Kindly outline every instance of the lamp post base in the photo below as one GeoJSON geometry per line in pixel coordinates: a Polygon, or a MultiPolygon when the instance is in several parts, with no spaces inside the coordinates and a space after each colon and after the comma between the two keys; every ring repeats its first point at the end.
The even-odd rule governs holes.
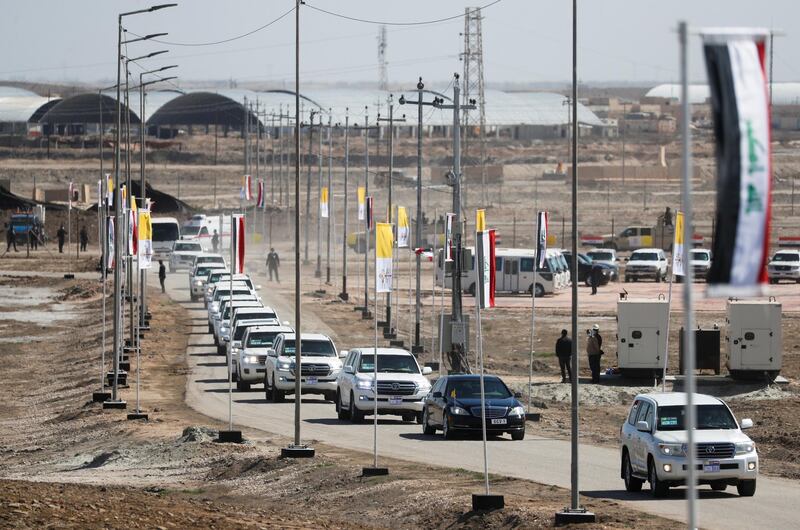
{"type": "Polygon", "coordinates": [[[526,421],[537,422],[541,421],[541,413],[534,413],[528,412],[530,413],[526,413],[526,421]]]}
{"type": "Polygon", "coordinates": [[[241,431],[232,430],[230,431],[219,431],[218,437],[215,441],[219,443],[242,443],[243,440],[241,431]]]}
{"type": "Polygon", "coordinates": [[[308,446],[300,445],[290,445],[281,449],[281,458],[312,458],[315,456],[315,452],[314,448],[308,446]]]}
{"type": "Polygon", "coordinates": [[[584,509],[573,509],[565,508],[565,509],[555,514],[555,522],[556,526],[560,526],[574,524],[579,524],[592,523],[596,522],[595,514],[584,509]]]}
{"type": "Polygon", "coordinates": [[[349,299],[349,294],[345,292],[341,292],[343,293],[339,293],[339,298],[344,301],[348,301],[349,299]]]}
{"type": "Polygon", "coordinates": [[[113,401],[109,400],[103,402],[103,409],[117,409],[122,410],[126,409],[127,405],[126,401],[122,400],[113,401]]]}
{"type": "Polygon", "coordinates": [[[106,401],[110,399],[111,397],[111,393],[109,392],[101,391],[99,392],[93,392],[92,399],[93,402],[97,403],[101,403],[106,401]]]}
{"type": "Polygon", "coordinates": [[[389,469],[385,467],[363,467],[362,470],[362,476],[365,477],[381,476],[385,476],[389,475],[389,469]]]}
{"type": "Polygon", "coordinates": [[[63,276],[64,279],[74,279],[75,277],[76,276],[72,273],[65,273],[63,276]]]}
{"type": "Polygon", "coordinates": [[[472,494],[472,511],[489,511],[504,509],[504,495],[488,494],[472,494]]]}
{"type": "Polygon", "coordinates": [[[148,420],[149,418],[148,414],[147,413],[137,412],[127,413],[127,420],[148,420]]]}

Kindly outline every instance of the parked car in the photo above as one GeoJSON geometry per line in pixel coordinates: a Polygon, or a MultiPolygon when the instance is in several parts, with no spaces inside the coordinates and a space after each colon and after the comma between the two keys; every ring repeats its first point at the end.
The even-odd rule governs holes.
{"type": "Polygon", "coordinates": [[[433,372],[430,367],[420,368],[415,357],[408,351],[397,348],[377,348],[377,386],[375,383],[375,347],[364,347],[350,350],[336,384],[336,408],[339,419],[349,419],[354,423],[361,423],[365,416],[374,414],[375,406],[375,385],[377,388],[378,415],[399,415],[406,421],[416,421],[421,424],[424,400],[432,387],[425,376],[433,372]]]}
{"type": "Polygon", "coordinates": [[[203,253],[203,249],[201,245],[198,241],[191,241],[177,240],[173,244],[169,259],[169,269],[171,273],[180,269],[193,270],[195,258],[203,253]]]}
{"type": "MultiPolygon", "coordinates": [[[[710,250],[706,249],[690,249],[690,266],[692,267],[693,277],[696,280],[700,279],[704,280],[706,279],[712,263],[712,254],[710,250]]],[[[675,280],[682,281],[682,277],[678,276],[675,280]]]]}
{"type": "MultiPolygon", "coordinates": [[[[592,269],[595,264],[586,254],[578,253],[578,281],[583,283],[587,286],[591,286],[591,273],[592,269]]],[[[616,274],[613,267],[607,265],[598,263],[602,270],[601,280],[600,285],[605,285],[612,281],[616,274]]],[[[564,251],[563,254],[571,271],[572,265],[572,258],[571,251],[564,251]]]]}
{"type": "Polygon", "coordinates": [[[587,251],[586,254],[593,262],[605,264],[612,266],[618,266],[618,262],[617,251],[612,248],[595,248],[587,251]]]}
{"type": "MultiPolygon", "coordinates": [[[[482,433],[482,413],[479,375],[448,375],[438,379],[425,400],[422,421],[423,434],[432,435],[441,429],[445,438],[450,439],[460,433],[482,433]]],[[[517,398],[519,394],[514,394],[498,376],[486,375],[484,379],[485,410],[487,435],[495,436],[509,433],[513,440],[523,440],[525,435],[525,413],[524,408],[517,398]]]]}
{"type": "Polygon", "coordinates": [[[769,280],[770,284],[776,284],[781,280],[788,280],[800,283],[800,250],[780,250],[774,254],[767,267],[769,280]]]}
{"type": "MultiPolygon", "coordinates": [[[[301,337],[301,365],[300,370],[301,394],[322,394],[326,400],[334,401],[337,386],[336,382],[342,367],[342,361],[334,343],[327,335],[304,333],[301,337]]],[[[266,400],[274,402],[282,402],[286,394],[294,394],[296,371],[295,361],[296,345],[296,333],[282,333],[277,336],[273,345],[268,351],[265,378],[266,400]]],[[[342,356],[347,353],[343,350],[342,356]]]]}
{"type": "Polygon", "coordinates": [[[276,337],[283,333],[294,334],[294,329],[288,326],[278,325],[254,325],[246,328],[241,344],[241,351],[235,351],[231,349],[232,355],[229,361],[233,369],[233,378],[236,382],[238,391],[248,391],[253,384],[263,383],[266,390],[266,361],[268,357],[269,350],[273,345],[276,337]]]}
{"type": "Polygon", "coordinates": [[[661,282],[666,277],[668,269],[668,264],[666,256],[663,250],[654,248],[645,248],[636,250],[631,254],[630,258],[626,259],[625,278],[625,282],[636,281],[640,279],[653,279],[657,282],[661,282]]]}
{"type": "MultiPolygon", "coordinates": [[[[627,491],[639,491],[646,480],[654,497],[667,496],[670,487],[683,485],[687,476],[686,468],[687,436],[685,417],[687,394],[682,392],[638,394],[620,431],[621,475],[627,491]]],[[[740,496],[751,496],[755,494],[759,460],[754,442],[742,431],[753,426],[752,419],[743,419],[739,425],[727,404],[713,396],[695,394],[694,401],[697,411],[695,432],[697,476],[699,484],[709,484],[714,491],[724,491],[728,485],[735,485],[740,496]]]]}

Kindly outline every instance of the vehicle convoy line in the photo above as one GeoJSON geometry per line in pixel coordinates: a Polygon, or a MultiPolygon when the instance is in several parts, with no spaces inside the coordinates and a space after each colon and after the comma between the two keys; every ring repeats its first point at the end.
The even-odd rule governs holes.
{"type": "MultiPolygon", "coordinates": [[[[797,526],[796,508],[800,500],[800,484],[784,479],[759,476],[756,496],[748,498],[739,497],[732,487],[726,492],[715,492],[700,487],[700,526],[707,528],[787,528],[797,526]]],[[[188,308],[193,322],[187,353],[189,372],[185,400],[192,409],[218,420],[227,420],[228,402],[225,357],[216,355],[216,348],[207,332],[207,318],[201,302],[191,303],[183,275],[177,274],[167,277],[167,294],[188,308]]],[[[523,442],[500,439],[489,441],[491,473],[569,488],[570,442],[537,436],[530,432],[523,442]]],[[[379,431],[381,451],[384,456],[433,465],[482,471],[482,447],[478,440],[444,440],[441,435],[424,436],[418,424],[380,418],[379,431]]],[[[627,493],[620,477],[620,455],[616,449],[581,444],[581,492],[590,497],[613,499],[628,507],[684,522],[686,506],[682,488],[673,490],[667,499],[654,499],[647,493],[627,493]]],[[[338,420],[333,404],[314,397],[302,401],[303,439],[365,452],[365,465],[372,447],[371,424],[353,424],[338,420]]],[[[236,424],[284,436],[293,436],[293,403],[265,403],[262,386],[258,384],[251,392],[233,392],[233,416],[236,424]]],[[[281,296],[264,290],[265,302],[284,315],[293,315],[291,308],[281,296]]],[[[335,334],[314,315],[309,313],[305,331],[325,333],[335,339],[335,334]]],[[[265,278],[258,274],[258,282],[266,284],[265,278]]],[[[343,349],[358,345],[338,344],[343,349]]]]}

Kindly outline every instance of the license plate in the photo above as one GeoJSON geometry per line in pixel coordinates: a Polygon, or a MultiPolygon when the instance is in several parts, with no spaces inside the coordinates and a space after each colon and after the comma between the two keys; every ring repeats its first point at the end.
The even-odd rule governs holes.
{"type": "Polygon", "coordinates": [[[402,404],[403,400],[403,398],[401,397],[390,397],[389,400],[389,404],[392,405],[398,405],[402,404]]]}
{"type": "Polygon", "coordinates": [[[306,379],[306,383],[310,385],[314,385],[317,384],[317,378],[315,377],[307,377],[306,379]]]}
{"type": "Polygon", "coordinates": [[[704,464],[703,468],[704,472],[719,472],[720,470],[720,463],[716,461],[712,461],[704,464]]]}
{"type": "Polygon", "coordinates": [[[499,418],[501,419],[492,419],[491,422],[492,425],[503,425],[507,424],[507,419],[503,418],[499,418]]]}

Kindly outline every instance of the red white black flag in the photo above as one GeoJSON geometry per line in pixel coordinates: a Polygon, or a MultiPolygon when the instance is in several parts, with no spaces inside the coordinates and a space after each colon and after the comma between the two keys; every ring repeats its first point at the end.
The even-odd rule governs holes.
{"type": "Polygon", "coordinates": [[[374,212],[373,196],[367,196],[366,199],[366,218],[367,230],[368,232],[372,230],[374,225],[374,218],[373,220],[374,212]]]}
{"type": "Polygon", "coordinates": [[[264,183],[263,179],[259,179],[257,185],[257,202],[256,207],[263,209],[265,206],[264,183]]]}
{"type": "Polygon", "coordinates": [[[231,225],[231,263],[233,274],[244,274],[245,250],[245,229],[244,216],[239,214],[233,214],[231,225]]]}
{"type": "Polygon", "coordinates": [[[495,230],[485,230],[476,233],[477,250],[477,254],[478,290],[479,303],[481,308],[488,308],[495,307],[495,280],[496,276],[495,253],[495,230]]]}
{"type": "Polygon", "coordinates": [[[770,132],[770,113],[764,64],[765,40],[766,32],[745,29],[703,33],[705,59],[711,94],[711,105],[716,141],[716,157],[718,166],[716,232],[713,251],[714,259],[708,275],[709,296],[760,295],[767,280],[766,270],[769,242],[771,167],[770,132]]]}
{"type": "Polygon", "coordinates": [[[547,246],[547,231],[548,227],[547,224],[548,216],[546,211],[539,211],[537,215],[536,255],[537,268],[543,268],[545,263],[547,246]]]}

